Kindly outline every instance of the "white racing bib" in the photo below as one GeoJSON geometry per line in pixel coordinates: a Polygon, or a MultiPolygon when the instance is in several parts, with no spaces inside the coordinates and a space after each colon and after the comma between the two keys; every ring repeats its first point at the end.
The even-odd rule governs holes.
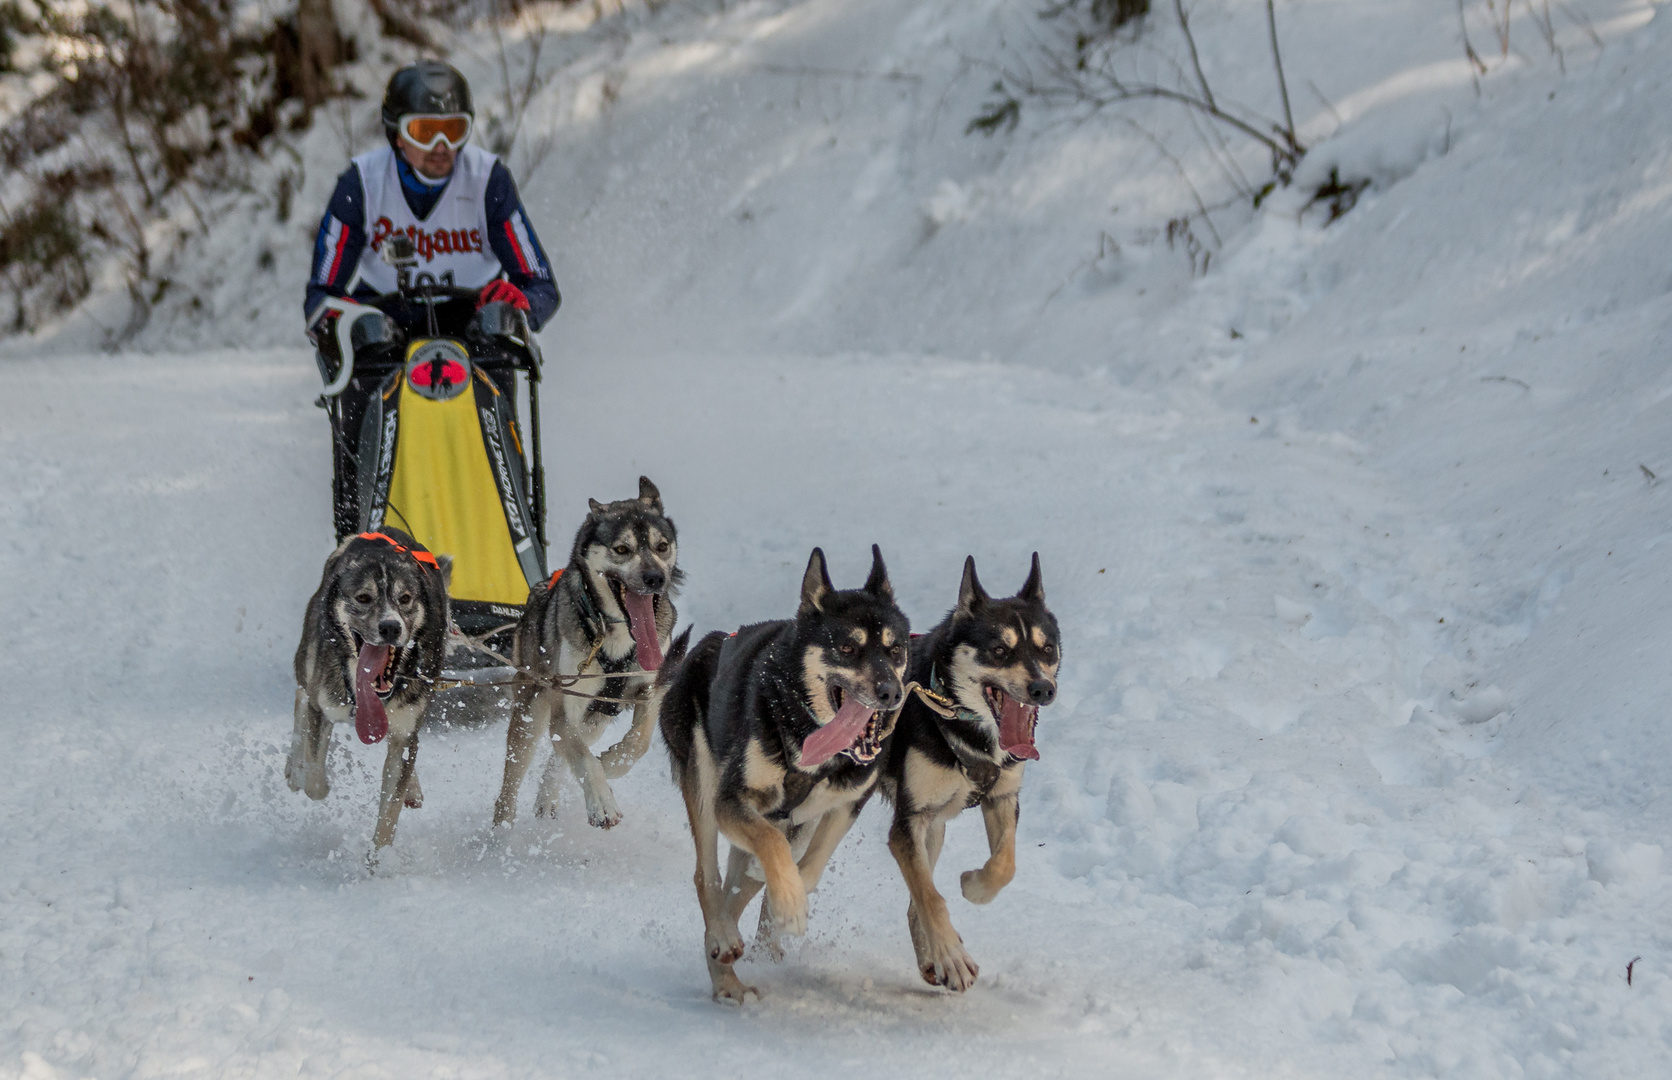
{"type": "Polygon", "coordinates": [[[398,284],[397,271],[380,258],[382,243],[396,232],[412,237],[417,258],[412,285],[429,284],[479,289],[501,273],[502,266],[487,241],[488,229],[485,213],[485,190],[497,156],[469,144],[459,151],[451,179],[427,218],[417,219],[404,197],[393,148],[387,146],[353,159],[363,184],[368,249],[359,266],[359,281],[380,293],[394,292],[398,284]]]}

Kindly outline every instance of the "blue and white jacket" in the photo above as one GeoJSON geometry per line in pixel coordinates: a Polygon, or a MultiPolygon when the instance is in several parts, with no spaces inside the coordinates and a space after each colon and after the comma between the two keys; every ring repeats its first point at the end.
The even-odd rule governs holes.
{"type": "Polygon", "coordinates": [[[394,289],[394,270],[376,256],[384,240],[397,231],[413,237],[418,257],[417,273],[438,283],[477,288],[500,276],[524,292],[530,303],[530,322],[536,330],[558,309],[560,298],[550,264],[522,205],[509,170],[495,155],[469,144],[460,151],[452,174],[439,184],[426,184],[394,149],[387,146],[355,158],[340,177],[317,234],[313,264],[305,301],[305,313],[310,319],[326,296],[369,298],[394,289]]]}

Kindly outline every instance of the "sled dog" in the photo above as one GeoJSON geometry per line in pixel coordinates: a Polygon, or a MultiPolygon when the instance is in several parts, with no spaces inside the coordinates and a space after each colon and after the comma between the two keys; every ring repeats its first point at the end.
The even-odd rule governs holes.
{"type": "Polygon", "coordinates": [[[589,499],[590,512],[577,533],[568,565],[532,590],[515,633],[513,660],[521,673],[513,689],[503,782],[494,810],[495,826],[514,822],[519,790],[541,732],[548,733],[553,745],[538,790],[535,811],[541,817],[556,816],[560,760],[567,763],[582,789],[590,824],[610,829],[623,819],[607,780],[624,775],[648,750],[652,736],[654,678],[669,644],[677,613],[671,599],[684,577],[677,562],[677,534],[654,483],[641,475],[638,497],[603,504],[589,499]],[[633,721],[625,736],[600,757],[590,750],[623,707],[621,700],[633,702],[633,721]],[[575,673],[609,677],[583,679],[571,689],[616,701],[589,700],[565,694],[542,679],[575,673]]]}
{"type": "MultiPolygon", "coordinates": [[[[897,606],[880,552],[873,546],[873,567],[862,589],[837,592],[830,582],[822,551],[814,548],[803,578],[799,608],[794,619],[745,626],[731,636],[715,631],[704,637],[663,681],[667,683],[658,718],[689,818],[696,852],[695,886],[705,923],[705,951],[715,1001],[739,1003],[757,990],[740,982],[732,967],[745,950],[737,923],[742,910],[765,883],[761,933],[770,944],[775,934],[804,934],[811,892],[830,857],[877,785],[882,756],[903,702],[909,622],[897,606]],[[717,835],[724,833],[731,846],[723,884],[718,866],[717,835]]],[[[674,655],[683,654],[687,636],[680,637],[674,655]]]]}
{"type": "Polygon", "coordinates": [[[977,578],[973,557],[966,560],[957,605],[938,627],[911,642],[909,678],[951,701],[956,715],[945,718],[914,694],[904,707],[884,766],[883,793],[895,808],[889,843],[911,896],[906,915],[920,973],[926,982],[962,992],[975,982],[978,970],[952,925],[944,898],[936,889],[932,877],[941,850],[946,822],[968,807],[980,806],[991,851],[984,867],[961,874],[961,892],[971,903],[988,904],[1014,876],[1018,798],[1026,760],[1039,758],[1033,738],[1039,707],[1054,701],[1060,654],[1059,626],[1046,604],[1037,552],[1029,576],[1015,598],[990,599],[977,578]]]}
{"type": "Polygon", "coordinates": [[[418,734],[444,656],[449,614],[447,591],[451,568],[449,557],[433,555],[404,532],[392,529],[348,537],[326,561],[320,586],[307,604],[302,637],[293,662],[296,681],[293,740],[284,772],[289,786],[318,801],[328,794],[327,758],[332,725],[352,722],[361,741],[370,745],[388,738],[373,850],[391,845],[402,806],[419,808],[423,797],[415,770],[418,734]]]}

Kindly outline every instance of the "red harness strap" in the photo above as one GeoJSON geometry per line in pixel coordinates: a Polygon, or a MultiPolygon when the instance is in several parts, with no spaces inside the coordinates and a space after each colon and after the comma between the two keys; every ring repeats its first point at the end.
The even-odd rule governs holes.
{"type": "Polygon", "coordinates": [[[552,574],[547,582],[548,591],[556,586],[563,575],[566,568],[560,568],[552,574]]]}
{"type": "Polygon", "coordinates": [[[359,534],[357,538],[371,540],[380,540],[389,544],[401,552],[408,554],[417,561],[439,571],[440,567],[436,556],[430,552],[410,549],[386,534],[379,532],[367,532],[359,534]]]}

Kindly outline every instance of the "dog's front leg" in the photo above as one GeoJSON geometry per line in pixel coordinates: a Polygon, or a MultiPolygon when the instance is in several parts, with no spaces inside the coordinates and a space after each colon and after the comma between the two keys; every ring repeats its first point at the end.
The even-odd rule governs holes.
{"type": "Polygon", "coordinates": [[[404,790],[413,777],[418,743],[417,731],[403,737],[391,732],[382,777],[378,819],[373,839],[375,850],[392,844],[403,801],[404,790]]]}
{"type": "Polygon", "coordinates": [[[312,800],[322,800],[329,794],[329,784],[326,762],[330,741],[331,726],[320,709],[309,698],[305,689],[298,687],[295,700],[293,742],[285,770],[286,779],[291,789],[304,791],[312,800]]]}
{"type": "Polygon", "coordinates": [[[293,738],[284,768],[284,776],[291,791],[302,791],[308,747],[311,741],[311,728],[306,690],[300,685],[295,692],[293,718],[293,738]]]}
{"type": "Polygon", "coordinates": [[[406,771],[398,793],[401,804],[408,809],[420,809],[423,804],[423,795],[416,769],[417,737],[416,732],[412,740],[410,756],[411,760],[410,766],[406,771]]]}
{"type": "Polygon", "coordinates": [[[1013,794],[981,802],[981,808],[990,848],[990,857],[981,869],[964,872],[960,878],[961,892],[966,899],[977,904],[987,904],[1013,879],[1015,871],[1015,843],[1019,809],[1017,796],[1013,794]]]}
{"type": "MultiPolygon", "coordinates": [[[[813,827],[814,831],[802,856],[796,863],[806,893],[815,891],[830,858],[856,820],[863,802],[849,807],[834,810],[821,817],[813,827]]],[[[777,934],[768,905],[762,904],[757,932],[757,943],[764,947],[773,961],[783,959],[783,949],[777,939],[777,934]]],[[[753,885],[750,895],[761,886],[751,878],[753,885]]],[[[738,907],[739,911],[747,902],[746,898],[738,907]]]]}
{"type": "Polygon", "coordinates": [[[926,815],[897,815],[890,832],[889,847],[897,862],[910,894],[908,917],[920,973],[926,982],[960,992],[974,984],[979,969],[964,949],[960,937],[952,926],[945,901],[934,885],[932,875],[944,830],[943,822],[926,815]]]}
{"type": "Polygon", "coordinates": [[[776,931],[793,936],[803,935],[806,931],[808,910],[807,894],[792,849],[784,833],[754,810],[734,804],[717,808],[719,827],[731,842],[750,852],[759,863],[763,873],[772,922],[776,931]]]}
{"type": "Polygon", "coordinates": [[[558,777],[557,761],[560,754],[582,788],[590,824],[607,829],[620,823],[622,816],[599,759],[592,753],[582,732],[586,714],[584,705],[572,704],[565,698],[554,710],[551,723],[554,740],[554,755],[548,762],[542,781],[537,812],[544,816],[556,816],[558,777]]]}
{"type": "Polygon", "coordinates": [[[496,827],[513,823],[516,815],[519,790],[532,758],[540,727],[538,709],[549,709],[549,705],[532,684],[520,681],[513,687],[511,716],[508,728],[506,754],[501,792],[495,802],[493,822],[496,827]]]}
{"type": "Polygon", "coordinates": [[[600,757],[603,773],[606,778],[615,779],[625,775],[650,748],[660,699],[662,693],[651,692],[647,699],[635,705],[633,719],[629,729],[617,743],[607,749],[600,757]]]}

